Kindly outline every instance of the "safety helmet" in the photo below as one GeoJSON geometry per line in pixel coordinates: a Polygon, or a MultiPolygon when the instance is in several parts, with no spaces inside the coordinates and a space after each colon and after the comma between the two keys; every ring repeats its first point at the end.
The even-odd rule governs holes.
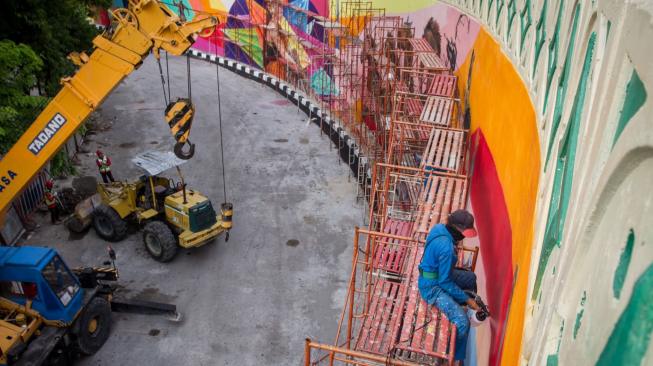
{"type": "Polygon", "coordinates": [[[54,184],[53,181],[48,179],[45,183],[45,187],[48,189],[52,189],[54,184]]]}
{"type": "Polygon", "coordinates": [[[97,151],[96,149],[96,155],[99,157],[103,155],[103,152],[102,151],[98,149],[97,151]]]}

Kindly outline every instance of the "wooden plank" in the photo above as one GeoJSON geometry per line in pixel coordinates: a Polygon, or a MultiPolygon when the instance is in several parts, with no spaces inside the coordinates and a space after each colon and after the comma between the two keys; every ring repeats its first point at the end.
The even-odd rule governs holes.
{"type": "Polygon", "coordinates": [[[438,330],[438,311],[435,306],[431,306],[424,302],[424,305],[429,315],[430,323],[425,327],[424,342],[424,349],[431,352],[434,348],[433,346],[435,341],[439,334],[437,334],[438,330]]]}
{"type": "Polygon", "coordinates": [[[453,111],[454,103],[453,99],[445,99],[446,107],[446,112],[441,121],[441,125],[451,126],[451,120],[453,111]]]}
{"type": "Polygon", "coordinates": [[[428,90],[428,94],[433,95],[440,95],[441,83],[441,79],[440,75],[438,75],[434,77],[433,81],[428,90]]]}
{"type": "MultiPolygon", "coordinates": [[[[401,273],[404,263],[405,263],[408,252],[407,242],[404,239],[399,242],[400,245],[398,249],[398,257],[393,271],[397,273],[401,273]]],[[[402,225],[398,231],[397,235],[406,237],[410,234],[412,223],[408,222],[403,222],[402,225]]]]}
{"type": "Polygon", "coordinates": [[[434,102],[435,108],[435,113],[434,113],[430,122],[437,124],[439,124],[442,119],[443,114],[445,113],[444,108],[443,101],[441,98],[435,97],[428,97],[434,102]]]}
{"type": "Polygon", "coordinates": [[[445,180],[444,194],[443,205],[442,206],[438,222],[445,222],[449,214],[451,213],[453,196],[454,196],[455,180],[451,178],[445,180]]]}
{"type": "Polygon", "coordinates": [[[433,104],[433,100],[431,98],[427,98],[426,103],[425,103],[420,116],[420,120],[423,121],[427,122],[431,119],[429,119],[431,109],[433,104]]]}
{"type": "Polygon", "coordinates": [[[411,338],[410,337],[414,328],[415,317],[415,311],[417,303],[415,293],[418,291],[417,286],[417,281],[413,281],[413,282],[409,284],[409,291],[408,299],[406,304],[406,308],[403,319],[403,324],[400,335],[400,347],[405,342],[410,342],[411,338]]]}
{"type": "Polygon", "coordinates": [[[371,324],[368,338],[365,349],[370,352],[374,348],[377,341],[376,337],[381,323],[388,299],[387,294],[390,288],[390,284],[386,281],[380,280],[377,282],[377,286],[381,287],[381,292],[379,296],[378,305],[376,309],[373,314],[373,319],[371,324]]]}
{"type": "Polygon", "coordinates": [[[439,176],[432,175],[429,179],[429,193],[427,197],[427,200],[422,213],[424,225],[423,233],[427,233],[431,226],[430,223],[430,215],[433,209],[435,209],[437,205],[437,199],[439,180],[439,176]]]}
{"type": "Polygon", "coordinates": [[[425,39],[421,38],[413,38],[408,40],[411,45],[413,50],[417,52],[434,52],[433,48],[431,46],[425,39]]]}
{"type": "Polygon", "coordinates": [[[445,199],[445,189],[444,189],[446,182],[446,178],[442,177],[437,177],[437,195],[435,198],[435,202],[433,211],[427,214],[431,221],[429,223],[429,228],[436,224],[441,222],[440,217],[442,212],[444,197],[445,199]]]}
{"type": "Polygon", "coordinates": [[[456,210],[464,208],[465,202],[464,198],[466,186],[466,181],[462,179],[458,179],[456,182],[455,192],[452,204],[452,210],[456,210]]]}
{"type": "Polygon", "coordinates": [[[448,162],[453,142],[453,137],[454,133],[452,131],[448,131],[445,133],[445,137],[443,143],[443,153],[442,153],[440,161],[438,161],[438,166],[442,167],[443,168],[448,167],[448,162]]]}
{"type": "Polygon", "coordinates": [[[437,332],[438,334],[437,341],[434,346],[433,350],[438,353],[444,354],[448,354],[449,336],[450,336],[451,324],[445,315],[438,309],[436,309],[438,318],[438,328],[437,332]]]}
{"type": "Polygon", "coordinates": [[[448,158],[446,165],[449,170],[458,171],[459,164],[462,145],[463,133],[461,132],[453,132],[452,148],[448,158]]]}
{"type": "Polygon", "coordinates": [[[420,120],[423,122],[439,125],[447,127],[450,125],[453,107],[453,99],[435,96],[429,96],[426,101],[424,107],[420,116],[420,120]]]}
{"type": "Polygon", "coordinates": [[[439,134],[439,138],[437,142],[437,153],[436,157],[433,161],[433,166],[439,168],[443,167],[442,166],[442,161],[443,157],[446,153],[446,150],[445,143],[447,139],[447,131],[443,131],[439,134]]]}
{"type": "Polygon", "coordinates": [[[438,96],[451,98],[454,94],[456,81],[457,80],[456,76],[452,75],[443,74],[439,74],[435,76],[432,84],[428,91],[428,94],[438,96]]]}
{"type": "Polygon", "coordinates": [[[429,143],[427,146],[427,151],[430,150],[427,161],[430,164],[434,160],[437,155],[437,142],[441,133],[442,132],[438,129],[433,129],[430,138],[429,143]]]}
{"type": "Polygon", "coordinates": [[[399,331],[400,324],[399,320],[403,314],[403,308],[405,293],[405,285],[401,284],[397,284],[397,299],[391,315],[390,319],[388,323],[388,328],[387,341],[383,350],[381,352],[386,355],[395,344],[397,335],[399,331]]]}
{"type": "Polygon", "coordinates": [[[417,305],[417,315],[415,325],[415,329],[413,333],[413,337],[411,343],[411,347],[417,349],[421,349],[423,346],[423,340],[424,326],[426,319],[425,305],[424,307],[425,302],[420,298],[417,305]]]}
{"type": "MultiPolygon", "coordinates": [[[[403,347],[411,344],[413,331],[415,327],[415,321],[417,303],[420,299],[420,295],[417,287],[418,263],[423,252],[423,247],[415,247],[410,253],[410,258],[408,262],[407,275],[410,274],[410,281],[407,285],[407,294],[402,307],[406,309],[402,315],[403,320],[399,334],[399,341],[396,347],[400,349],[403,347]]],[[[408,352],[403,353],[408,357],[408,352]]]]}
{"type": "Polygon", "coordinates": [[[383,239],[385,238],[374,238],[373,240],[375,241],[374,258],[373,267],[378,269],[381,265],[384,251],[383,250],[384,245],[383,243],[383,239]]]}
{"type": "Polygon", "coordinates": [[[387,352],[390,346],[389,336],[390,326],[389,326],[392,313],[393,313],[396,300],[398,294],[399,286],[397,283],[392,283],[388,282],[389,285],[387,294],[387,298],[377,332],[376,338],[374,341],[374,345],[371,350],[371,352],[383,354],[387,352]]]}
{"type": "MultiPolygon", "coordinates": [[[[397,240],[394,238],[390,238],[388,242],[387,249],[387,254],[384,263],[384,269],[388,271],[392,270],[394,262],[396,259],[397,250],[396,249],[397,240]]],[[[394,236],[401,221],[393,220],[393,224],[388,232],[394,236]]]]}
{"type": "Polygon", "coordinates": [[[419,116],[422,111],[424,107],[424,104],[420,101],[412,98],[408,98],[406,102],[407,103],[408,115],[411,116],[419,116]]]}
{"type": "Polygon", "coordinates": [[[373,294],[371,300],[368,314],[366,315],[362,326],[360,330],[358,339],[356,343],[356,349],[361,350],[365,350],[368,348],[366,346],[369,335],[370,330],[375,313],[378,305],[381,289],[377,282],[372,290],[373,294]]]}

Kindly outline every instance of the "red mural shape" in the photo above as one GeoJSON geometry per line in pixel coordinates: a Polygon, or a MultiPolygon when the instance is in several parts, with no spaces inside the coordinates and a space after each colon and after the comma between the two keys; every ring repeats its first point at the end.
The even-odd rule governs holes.
{"type": "Polygon", "coordinates": [[[493,158],[482,132],[479,128],[472,136],[471,141],[478,141],[474,155],[474,165],[471,177],[471,201],[476,220],[486,281],[487,302],[492,315],[490,322],[492,335],[490,349],[489,365],[499,365],[501,360],[501,346],[506,324],[513,279],[512,249],[512,234],[509,216],[502,188],[493,158]]]}

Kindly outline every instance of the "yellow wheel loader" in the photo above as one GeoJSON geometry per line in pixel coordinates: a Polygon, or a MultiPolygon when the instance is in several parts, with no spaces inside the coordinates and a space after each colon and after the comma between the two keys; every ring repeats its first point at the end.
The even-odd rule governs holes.
{"type": "Polygon", "coordinates": [[[137,156],[131,160],[147,173],[132,182],[98,183],[98,194],[79,204],[75,213],[66,225],[73,231],[83,230],[92,224],[100,237],[110,241],[119,241],[127,236],[129,223],[134,222],[142,228],[145,248],[152,257],[161,262],[168,262],[174,258],[179,247],[186,248],[198,247],[207,243],[225,231],[227,241],[232,224],[232,204],[224,203],[221,207],[221,215],[217,216],[210,200],[199,192],[186,187],[179,165],[185,163],[170,152],[150,151],[137,156]],[[160,173],[173,167],[177,169],[179,181],[160,176],[160,173]]]}

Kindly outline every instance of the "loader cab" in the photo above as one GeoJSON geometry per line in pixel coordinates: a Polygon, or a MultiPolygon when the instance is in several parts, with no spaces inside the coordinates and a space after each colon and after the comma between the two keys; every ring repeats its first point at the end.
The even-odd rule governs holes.
{"type": "Polygon", "coordinates": [[[39,312],[44,319],[69,323],[73,321],[82,307],[84,292],[78,279],[70,270],[54,249],[38,247],[0,247],[0,288],[2,292],[2,297],[20,305],[25,305],[31,300],[31,308],[39,312]]]}
{"type": "MultiPolygon", "coordinates": [[[[178,158],[170,152],[148,151],[131,158],[133,163],[144,170],[145,174],[139,179],[142,193],[141,199],[144,208],[157,210],[158,214],[164,213],[166,221],[180,231],[188,231],[194,233],[203,231],[213,226],[217,223],[216,213],[209,199],[200,193],[191,189],[186,188],[184,178],[181,171],[180,166],[188,161],[178,158]],[[162,173],[175,168],[177,175],[177,183],[172,179],[158,176],[162,173]]],[[[149,216],[151,211],[144,211],[142,217],[149,216]]]]}
{"type": "Polygon", "coordinates": [[[180,189],[175,184],[174,180],[156,175],[148,175],[146,174],[139,177],[139,182],[137,191],[137,200],[139,206],[145,209],[154,209],[159,212],[163,211],[164,202],[166,197],[180,189]]]}

